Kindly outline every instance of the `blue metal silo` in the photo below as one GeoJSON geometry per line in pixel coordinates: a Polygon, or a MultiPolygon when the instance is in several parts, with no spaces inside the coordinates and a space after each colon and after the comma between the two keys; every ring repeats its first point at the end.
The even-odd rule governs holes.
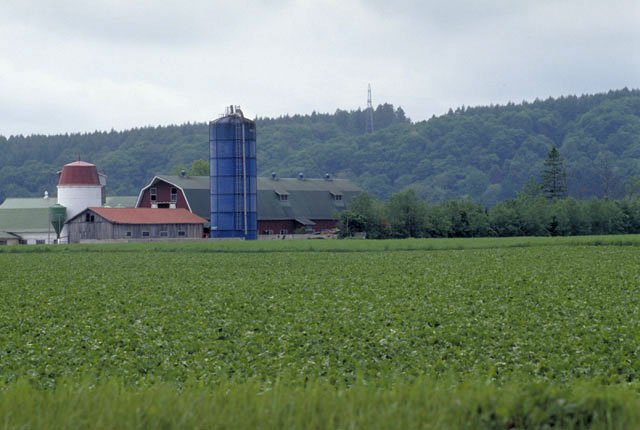
{"type": "Polygon", "coordinates": [[[210,122],[209,127],[210,148],[211,238],[227,238],[238,237],[252,240],[257,239],[257,174],[256,151],[256,126],[254,121],[244,118],[242,111],[238,108],[230,107],[225,116],[210,122]]]}

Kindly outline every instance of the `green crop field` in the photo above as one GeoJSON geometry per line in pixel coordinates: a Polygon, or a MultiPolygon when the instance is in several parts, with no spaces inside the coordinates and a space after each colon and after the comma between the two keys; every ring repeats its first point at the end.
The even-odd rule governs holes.
{"type": "Polygon", "coordinates": [[[7,247],[0,250],[0,428],[285,428],[559,428],[627,428],[640,423],[640,238],[633,236],[611,237],[479,239],[376,241],[276,241],[7,247]]]}

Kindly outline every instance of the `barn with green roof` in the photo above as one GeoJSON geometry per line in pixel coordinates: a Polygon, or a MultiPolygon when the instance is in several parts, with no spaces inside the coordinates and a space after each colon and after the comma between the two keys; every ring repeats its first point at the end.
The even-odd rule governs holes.
{"type": "Polygon", "coordinates": [[[56,204],[56,198],[51,198],[46,193],[44,198],[7,198],[0,206],[0,231],[8,233],[18,238],[20,243],[29,244],[40,244],[51,243],[56,236],[55,232],[49,222],[49,208],[56,204]]]}
{"type": "MultiPolygon", "coordinates": [[[[302,175],[297,178],[279,178],[272,174],[272,177],[257,177],[258,231],[259,235],[282,234],[289,234],[302,229],[308,232],[321,232],[330,230],[336,227],[338,214],[345,209],[353,197],[363,190],[346,179],[334,179],[327,175],[325,178],[306,178],[302,175]]],[[[210,221],[210,176],[179,176],[157,175],[140,192],[136,206],[161,209],[184,208],[210,221]]]]}

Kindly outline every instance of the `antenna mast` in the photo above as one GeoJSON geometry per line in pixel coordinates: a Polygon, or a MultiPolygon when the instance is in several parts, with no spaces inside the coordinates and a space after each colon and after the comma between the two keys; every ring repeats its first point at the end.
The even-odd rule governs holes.
{"type": "Polygon", "coordinates": [[[373,125],[373,110],[371,90],[371,86],[369,83],[368,86],[367,107],[366,114],[366,133],[373,133],[374,130],[373,125]]]}

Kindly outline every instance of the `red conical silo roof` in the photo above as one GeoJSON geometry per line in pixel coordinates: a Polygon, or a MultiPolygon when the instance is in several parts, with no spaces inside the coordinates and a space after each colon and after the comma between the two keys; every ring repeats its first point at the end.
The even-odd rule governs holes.
{"type": "Polygon", "coordinates": [[[77,161],[65,165],[59,177],[58,186],[87,186],[100,185],[100,183],[97,169],[95,165],[84,161],[77,161]]]}

